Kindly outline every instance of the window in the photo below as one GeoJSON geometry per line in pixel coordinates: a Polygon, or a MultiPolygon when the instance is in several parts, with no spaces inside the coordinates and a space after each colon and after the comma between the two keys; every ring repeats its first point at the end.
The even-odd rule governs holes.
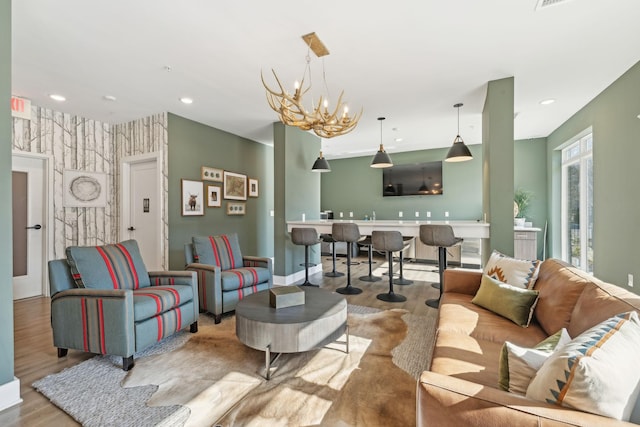
{"type": "Polygon", "coordinates": [[[562,151],[562,258],[573,265],[589,273],[593,273],[593,162],[592,151],[593,145],[592,134],[588,133],[566,147],[562,151]]]}

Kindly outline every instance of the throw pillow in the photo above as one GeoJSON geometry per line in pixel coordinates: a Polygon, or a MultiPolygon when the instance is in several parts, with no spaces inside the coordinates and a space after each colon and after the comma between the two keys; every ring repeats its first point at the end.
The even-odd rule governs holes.
{"type": "Polygon", "coordinates": [[[476,294],[472,300],[473,303],[489,310],[506,318],[523,327],[527,327],[530,323],[537,300],[539,295],[538,291],[520,288],[504,283],[498,281],[486,275],[483,275],[480,287],[476,294]]]}
{"type": "Polygon", "coordinates": [[[67,260],[74,280],[77,286],[82,288],[103,289],[136,289],[150,286],[150,280],[136,241],[131,239],[120,243],[101,246],[93,246],[87,247],[71,246],[66,249],[67,260]]]}
{"type": "Polygon", "coordinates": [[[227,235],[211,236],[194,236],[192,239],[194,250],[194,255],[196,262],[204,264],[219,266],[223,270],[233,269],[243,267],[243,259],[238,240],[237,233],[232,233],[227,235]]]}
{"type": "Polygon", "coordinates": [[[494,250],[491,255],[484,269],[483,273],[502,282],[518,287],[532,289],[538,276],[540,264],[540,260],[523,260],[510,257],[494,250]]]}
{"type": "Polygon", "coordinates": [[[524,348],[507,341],[503,345],[499,362],[499,387],[506,391],[517,393],[524,395],[531,380],[542,365],[555,350],[561,348],[571,340],[566,329],[564,328],[555,334],[547,338],[532,348],[524,348]]]}
{"type": "Polygon", "coordinates": [[[618,419],[628,421],[640,391],[640,371],[637,367],[637,358],[640,353],[640,322],[636,312],[628,312],[610,318],[581,334],[553,355],[545,362],[529,385],[526,396],[533,399],[618,419]]]}

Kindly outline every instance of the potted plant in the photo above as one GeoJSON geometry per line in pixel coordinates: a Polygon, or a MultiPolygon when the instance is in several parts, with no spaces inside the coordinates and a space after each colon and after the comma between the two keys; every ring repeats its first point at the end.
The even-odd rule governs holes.
{"type": "Polygon", "coordinates": [[[520,188],[515,191],[514,197],[514,225],[520,227],[524,226],[525,221],[528,210],[530,203],[533,198],[533,193],[527,190],[520,188]]]}

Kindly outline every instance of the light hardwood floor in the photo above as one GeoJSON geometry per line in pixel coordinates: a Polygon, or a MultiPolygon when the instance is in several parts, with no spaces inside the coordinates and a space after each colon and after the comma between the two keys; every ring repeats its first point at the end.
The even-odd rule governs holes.
{"type": "MultiPolygon", "coordinates": [[[[0,426],[52,426],[61,427],[78,425],[75,421],[51,403],[31,386],[33,382],[49,374],[58,372],[92,357],[91,354],[70,350],[67,357],[59,359],[55,348],[52,344],[52,334],[50,324],[50,298],[39,297],[14,302],[15,346],[15,374],[20,380],[22,403],[0,412],[0,426]]],[[[377,299],[376,294],[389,291],[388,276],[382,274],[388,271],[388,266],[383,256],[375,256],[374,275],[382,276],[382,281],[372,283],[359,281],[358,277],[368,274],[368,266],[366,257],[359,257],[353,260],[361,263],[352,267],[352,285],[364,289],[361,294],[347,296],[348,303],[384,309],[401,308],[418,315],[424,315],[431,309],[425,305],[425,299],[437,297],[439,291],[431,286],[432,281],[438,281],[437,266],[421,263],[405,262],[403,269],[404,277],[415,281],[412,285],[404,286],[393,285],[395,292],[407,296],[407,301],[403,303],[387,303],[377,299]]],[[[347,277],[328,278],[319,273],[311,276],[310,280],[324,288],[332,291],[345,285],[347,277]]],[[[332,270],[330,257],[322,256],[324,273],[332,270]]],[[[346,272],[345,258],[338,258],[337,271],[346,272]]],[[[394,270],[397,275],[398,263],[394,262],[394,270]]]]}

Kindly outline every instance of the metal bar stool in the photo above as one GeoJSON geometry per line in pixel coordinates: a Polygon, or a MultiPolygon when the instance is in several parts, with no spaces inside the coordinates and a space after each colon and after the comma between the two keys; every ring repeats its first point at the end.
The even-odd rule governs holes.
{"type": "Polygon", "coordinates": [[[319,287],[319,285],[311,283],[309,280],[309,266],[315,266],[316,264],[309,262],[309,246],[320,243],[316,230],[313,228],[291,228],[291,240],[293,244],[305,246],[305,264],[299,264],[305,266],[305,281],[300,286],[312,286],[319,287]]]}
{"type": "Polygon", "coordinates": [[[361,293],[362,289],[353,287],[351,284],[351,272],[350,268],[352,264],[351,259],[352,248],[353,244],[361,240],[361,238],[357,224],[353,223],[334,223],[332,226],[332,233],[333,239],[337,242],[347,242],[347,259],[346,263],[347,267],[347,283],[345,287],[336,289],[337,293],[352,295],[361,293]]]}
{"type": "Polygon", "coordinates": [[[403,273],[403,266],[404,260],[403,255],[404,251],[410,244],[410,242],[415,238],[412,236],[408,236],[403,238],[403,247],[401,251],[400,249],[399,256],[399,266],[400,264],[399,273],[399,278],[394,279],[394,284],[401,285],[409,285],[413,283],[413,280],[405,279],[403,273]]]}
{"type": "Polygon", "coordinates": [[[373,253],[372,244],[372,240],[370,236],[368,236],[363,240],[359,244],[367,246],[368,256],[368,260],[369,266],[368,275],[359,277],[359,280],[367,282],[376,282],[382,280],[382,278],[372,275],[372,265],[374,262],[372,259],[372,251],[373,253]]]}
{"type": "Polygon", "coordinates": [[[437,246],[439,253],[438,259],[440,287],[439,288],[439,295],[438,299],[430,299],[425,302],[429,307],[438,308],[443,291],[443,275],[444,271],[447,267],[447,248],[449,248],[462,243],[464,239],[455,237],[452,227],[449,225],[421,225],[419,230],[420,234],[420,239],[423,244],[430,246],[437,246]]]}
{"type": "Polygon", "coordinates": [[[377,295],[377,299],[388,302],[402,302],[406,301],[406,296],[395,294],[393,288],[393,252],[400,251],[403,249],[404,245],[402,235],[399,231],[372,231],[372,243],[375,250],[387,252],[389,267],[389,292],[380,294],[377,295]]]}
{"type": "Polygon", "coordinates": [[[326,243],[331,243],[332,261],[332,271],[323,274],[327,277],[339,277],[344,276],[344,273],[336,271],[336,249],[335,245],[336,241],[333,238],[331,234],[323,234],[319,237],[326,243]]]}

